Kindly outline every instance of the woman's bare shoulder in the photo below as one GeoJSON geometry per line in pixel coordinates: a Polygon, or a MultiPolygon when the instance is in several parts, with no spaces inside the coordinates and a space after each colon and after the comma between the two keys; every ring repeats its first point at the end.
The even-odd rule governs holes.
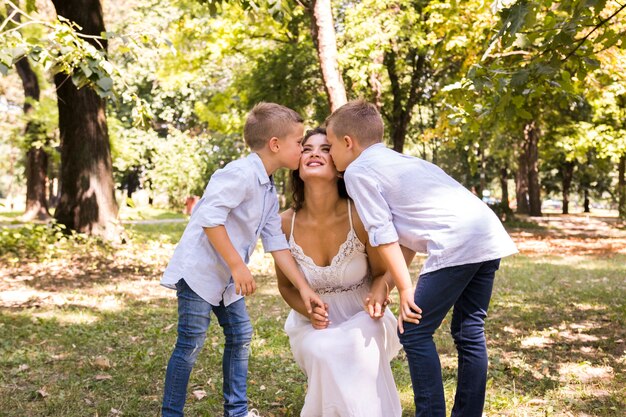
{"type": "Polygon", "coordinates": [[[291,231],[291,223],[294,211],[291,207],[280,214],[282,226],[283,233],[287,235],[289,235],[291,231]]]}
{"type": "Polygon", "coordinates": [[[353,221],[353,225],[358,238],[362,242],[366,244],[368,243],[368,235],[355,207],[354,202],[352,202],[351,207],[351,212],[353,221]]]}

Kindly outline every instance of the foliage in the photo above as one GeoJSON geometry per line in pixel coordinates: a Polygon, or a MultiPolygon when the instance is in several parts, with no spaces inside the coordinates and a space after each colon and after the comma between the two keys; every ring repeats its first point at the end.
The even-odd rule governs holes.
{"type": "Polygon", "coordinates": [[[89,248],[95,245],[106,249],[106,243],[94,237],[88,237],[66,229],[64,225],[56,223],[51,223],[47,225],[37,224],[30,224],[16,228],[0,228],[0,256],[6,260],[14,257],[18,260],[43,261],[51,259],[57,256],[61,256],[69,251],[89,252],[89,248]]]}
{"type": "MultiPolygon", "coordinates": [[[[616,1],[444,1],[366,0],[365,2],[333,2],[341,70],[350,98],[363,97],[378,104],[385,118],[388,138],[398,126],[398,108],[408,114],[405,151],[437,163],[470,189],[492,188],[503,170],[513,178],[526,122],[535,121],[543,134],[540,141],[542,183],[546,192],[559,192],[559,163],[576,160],[575,188],[583,180],[615,194],[614,166],[626,148],[624,90],[624,13],[616,1]],[[600,164],[589,170],[588,155],[600,164]]],[[[105,8],[108,33],[85,37],[73,23],[50,18],[28,2],[23,9],[13,8],[22,21],[4,19],[0,44],[3,66],[8,70],[18,57],[27,55],[43,80],[56,70],[72,74],[75,83],[96,88],[108,100],[108,123],[112,144],[114,175],[118,188],[128,189],[137,184],[152,194],[167,193],[173,205],[180,205],[188,193],[200,194],[213,171],[246,152],[240,137],[246,113],[257,101],[277,101],[302,113],[311,125],[322,122],[329,112],[311,33],[310,2],[191,0],[133,0],[105,8]],[[107,55],[93,45],[108,43],[107,55]]],[[[52,102],[42,103],[35,143],[47,140],[55,147],[57,139],[52,102]]],[[[24,143],[17,132],[2,130],[3,147],[24,143]]],[[[20,174],[20,161],[2,165],[20,174]]],[[[284,173],[276,173],[279,187],[284,173]]]]}

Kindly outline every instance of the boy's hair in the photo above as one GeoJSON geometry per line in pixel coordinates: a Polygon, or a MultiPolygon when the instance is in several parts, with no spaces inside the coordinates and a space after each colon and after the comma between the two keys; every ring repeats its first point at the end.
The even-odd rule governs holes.
{"type": "Polygon", "coordinates": [[[273,103],[260,102],[252,108],[247,117],[244,128],[244,139],[248,146],[253,150],[261,149],[272,137],[282,138],[291,132],[293,125],[303,123],[303,118],[295,111],[279,104],[273,103]]]}
{"type": "Polygon", "coordinates": [[[384,128],[383,122],[380,114],[376,106],[361,99],[348,102],[335,111],[326,119],[325,124],[326,128],[331,130],[339,138],[349,136],[357,141],[361,145],[372,145],[370,144],[381,142],[383,138],[384,128]]]}

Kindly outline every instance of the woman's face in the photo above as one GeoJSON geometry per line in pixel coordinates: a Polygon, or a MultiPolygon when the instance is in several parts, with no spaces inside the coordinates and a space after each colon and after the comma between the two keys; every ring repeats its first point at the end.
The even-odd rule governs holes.
{"type": "Polygon", "coordinates": [[[309,178],[337,178],[338,171],[337,171],[330,154],[330,147],[326,135],[322,134],[315,134],[307,139],[302,146],[302,154],[300,159],[299,172],[301,178],[304,182],[309,178]]]}

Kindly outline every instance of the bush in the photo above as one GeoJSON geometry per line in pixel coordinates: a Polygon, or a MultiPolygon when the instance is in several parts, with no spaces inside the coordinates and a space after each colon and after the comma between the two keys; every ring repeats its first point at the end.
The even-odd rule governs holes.
{"type": "Polygon", "coordinates": [[[93,242],[99,246],[106,246],[106,243],[99,239],[80,234],[69,230],[63,225],[54,222],[46,225],[38,224],[31,224],[17,228],[4,228],[0,229],[0,257],[14,255],[19,259],[32,259],[51,258],[61,253],[73,248],[79,248],[91,247],[93,242]]]}

